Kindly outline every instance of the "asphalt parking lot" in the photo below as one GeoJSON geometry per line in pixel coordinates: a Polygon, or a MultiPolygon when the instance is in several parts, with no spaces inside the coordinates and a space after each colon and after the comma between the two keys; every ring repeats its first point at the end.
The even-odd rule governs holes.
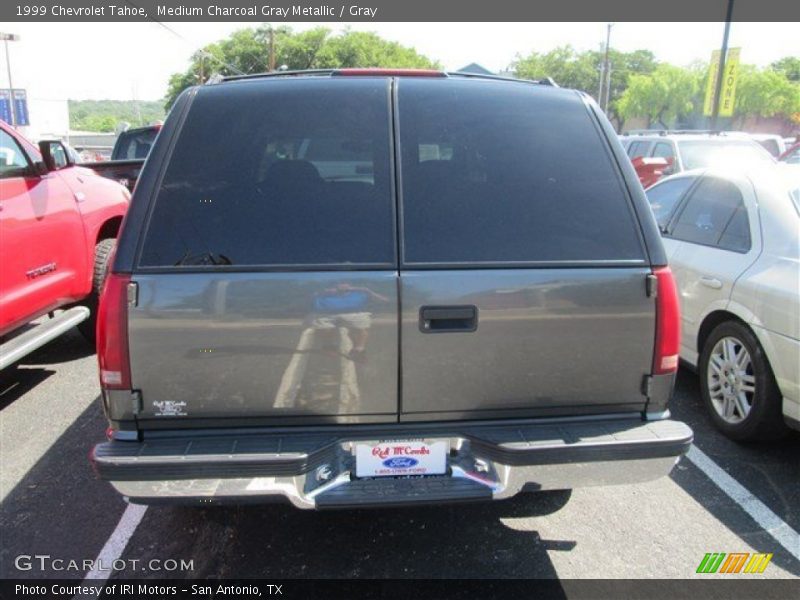
{"type": "Polygon", "coordinates": [[[127,505],[107,484],[96,479],[86,458],[92,445],[103,438],[106,424],[99,405],[95,356],[77,332],[71,332],[25,359],[17,369],[0,374],[0,533],[0,578],[64,577],[79,580],[87,575],[83,570],[64,571],[34,563],[29,570],[17,570],[19,555],[48,555],[53,559],[93,560],[101,554],[126,560],[124,568],[109,574],[114,577],[426,578],[680,578],[721,576],[694,574],[707,552],[754,552],[775,554],[766,571],[756,577],[797,578],[800,573],[800,434],[777,443],[743,446],[729,441],[716,432],[703,412],[696,377],[685,369],[679,374],[672,413],[693,426],[697,452],[682,460],[669,477],[641,485],[579,489],[569,494],[526,495],[498,503],[399,509],[315,513],[280,505],[200,508],[152,507],[126,512],[127,505]],[[168,559],[191,561],[190,570],[168,572],[154,568],[168,559]]]}

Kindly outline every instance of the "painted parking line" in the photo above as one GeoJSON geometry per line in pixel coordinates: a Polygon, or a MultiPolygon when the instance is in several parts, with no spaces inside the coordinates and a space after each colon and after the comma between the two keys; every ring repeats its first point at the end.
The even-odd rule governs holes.
{"type": "Polygon", "coordinates": [[[121,557],[129,541],[142,519],[148,506],[133,504],[128,504],[117,526],[103,547],[95,561],[93,569],[85,576],[84,583],[94,583],[107,580],[113,572],[112,564],[121,557]]]}
{"type": "Polygon", "coordinates": [[[800,534],[796,531],[704,453],[693,445],[685,456],[708,477],[728,496],[735,502],[784,548],[797,560],[800,561],[800,534]]]}

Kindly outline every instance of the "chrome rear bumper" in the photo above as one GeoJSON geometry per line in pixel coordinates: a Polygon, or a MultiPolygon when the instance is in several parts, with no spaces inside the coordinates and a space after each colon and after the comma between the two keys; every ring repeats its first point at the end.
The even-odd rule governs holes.
{"type": "Polygon", "coordinates": [[[692,442],[692,430],[683,423],[669,420],[650,422],[630,418],[572,419],[498,423],[453,425],[386,427],[307,433],[291,432],[159,437],[140,442],[112,441],[96,446],[92,454],[97,472],[133,503],[184,503],[248,502],[284,499],[303,509],[410,504],[508,498],[524,490],[546,490],[643,482],[667,475],[692,442]],[[421,437],[449,439],[451,448],[447,475],[426,477],[357,479],[354,475],[353,441],[360,439],[405,439],[421,437]]]}

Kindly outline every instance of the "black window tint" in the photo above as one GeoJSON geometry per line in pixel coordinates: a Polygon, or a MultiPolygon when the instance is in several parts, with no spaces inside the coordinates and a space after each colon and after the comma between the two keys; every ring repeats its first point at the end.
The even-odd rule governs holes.
{"type": "Polygon", "coordinates": [[[112,160],[146,159],[158,133],[157,129],[148,129],[146,130],[135,130],[121,133],[119,138],[114,148],[112,160]]]}
{"type": "Polygon", "coordinates": [[[749,251],[751,244],[749,221],[746,209],[743,204],[738,206],[722,235],[718,244],[723,249],[738,252],[745,252],[749,251]]]}
{"type": "Polygon", "coordinates": [[[141,266],[232,264],[237,266],[378,264],[394,265],[393,205],[391,188],[388,81],[384,79],[308,79],[256,81],[202,88],[194,100],[173,152],[151,217],[140,260],[141,266]]]}
{"type": "Polygon", "coordinates": [[[750,247],[749,225],[743,199],[736,185],[721,179],[709,177],[701,181],[688,200],[677,221],[672,233],[672,237],[689,242],[707,245],[718,245],[730,250],[745,251],[750,247]]]}
{"type": "Polygon", "coordinates": [[[674,159],[674,152],[671,144],[663,142],[658,142],[654,147],[651,156],[656,157],[661,157],[669,159],[674,159]]]}
{"type": "Polygon", "coordinates": [[[693,177],[683,177],[655,185],[647,190],[646,194],[652,210],[660,228],[663,230],[666,226],[672,213],[678,202],[691,185],[695,178],[693,177]]]}
{"type": "Polygon", "coordinates": [[[572,92],[511,83],[406,79],[399,81],[399,120],[403,194],[404,256],[405,263],[491,263],[549,261],[642,260],[643,253],[626,195],[604,143],[580,97],[572,92]]]}
{"type": "Polygon", "coordinates": [[[629,146],[627,154],[632,159],[638,157],[644,156],[649,145],[649,142],[636,141],[638,142],[634,142],[629,146]]]}
{"type": "Polygon", "coordinates": [[[772,139],[768,139],[764,140],[758,140],[758,142],[771,154],[776,157],[777,157],[781,154],[780,149],[776,140],[772,139]]]}

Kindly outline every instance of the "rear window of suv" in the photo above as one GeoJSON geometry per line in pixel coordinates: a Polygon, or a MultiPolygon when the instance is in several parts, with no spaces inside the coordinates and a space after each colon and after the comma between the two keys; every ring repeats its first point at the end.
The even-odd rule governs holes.
{"type": "Polygon", "coordinates": [[[642,261],[643,251],[627,195],[608,149],[582,99],[574,92],[504,82],[434,81],[408,78],[399,80],[398,98],[401,163],[404,264],[472,264],[549,262],[642,261]]]}
{"type": "Polygon", "coordinates": [[[693,141],[679,141],[678,144],[684,169],[689,170],[712,167],[741,167],[764,166],[775,162],[767,151],[754,141],[746,140],[697,140],[693,141]]]}
{"type": "Polygon", "coordinates": [[[305,79],[252,81],[201,88],[192,103],[170,159],[158,193],[138,262],[142,267],[255,266],[345,266],[354,265],[393,266],[395,262],[394,216],[390,161],[389,80],[356,78],[333,85],[323,79],[305,79]]]}

